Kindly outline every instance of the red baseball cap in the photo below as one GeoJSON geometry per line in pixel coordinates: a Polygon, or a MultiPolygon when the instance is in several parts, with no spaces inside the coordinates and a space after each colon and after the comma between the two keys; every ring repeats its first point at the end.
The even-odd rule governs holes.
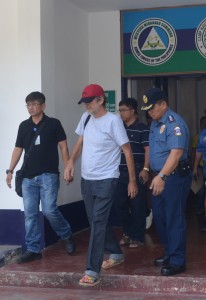
{"type": "Polygon", "coordinates": [[[85,87],[82,93],[82,97],[78,103],[78,104],[85,103],[89,103],[94,100],[94,98],[102,96],[106,96],[105,95],[104,91],[102,87],[96,84],[90,84],[85,87]]]}

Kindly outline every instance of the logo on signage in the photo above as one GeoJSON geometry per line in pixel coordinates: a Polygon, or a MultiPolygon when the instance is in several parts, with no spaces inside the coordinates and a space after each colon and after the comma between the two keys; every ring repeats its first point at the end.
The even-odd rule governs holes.
{"type": "Polygon", "coordinates": [[[133,54],[137,60],[146,65],[153,66],[159,65],[164,63],[171,58],[175,51],[177,43],[177,39],[175,31],[169,23],[162,19],[157,18],[153,19],[147,19],[140,23],[136,27],[132,33],[130,43],[131,49],[133,54]]]}
{"type": "Polygon", "coordinates": [[[201,55],[205,58],[206,58],[206,19],[204,19],[199,25],[196,31],[195,36],[195,41],[197,49],[201,55]]]}

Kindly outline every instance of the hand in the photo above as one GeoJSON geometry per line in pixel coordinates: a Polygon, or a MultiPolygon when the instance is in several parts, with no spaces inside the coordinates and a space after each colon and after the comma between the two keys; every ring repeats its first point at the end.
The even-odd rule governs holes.
{"type": "Polygon", "coordinates": [[[67,183],[68,184],[72,182],[74,178],[74,168],[73,163],[72,161],[68,161],[68,163],[64,171],[64,179],[67,183]]]}
{"type": "Polygon", "coordinates": [[[140,173],[139,174],[139,178],[141,178],[143,179],[139,181],[143,183],[143,184],[147,183],[147,182],[149,179],[149,172],[143,169],[143,171],[142,169],[140,173]]]}
{"type": "Polygon", "coordinates": [[[165,185],[165,183],[158,174],[157,176],[155,176],[151,183],[150,188],[151,190],[152,188],[152,193],[155,197],[156,196],[162,193],[164,189],[165,185]]]}
{"type": "Polygon", "coordinates": [[[138,188],[136,182],[136,181],[132,182],[129,182],[128,187],[128,196],[131,198],[135,198],[135,196],[136,196],[138,192],[138,188]]]}
{"type": "Polygon", "coordinates": [[[12,177],[12,173],[9,172],[7,175],[6,180],[6,182],[9,188],[11,188],[11,182],[13,175],[12,177]]]}
{"type": "Polygon", "coordinates": [[[199,169],[195,168],[193,170],[193,176],[195,180],[198,180],[199,176],[198,170],[199,169]]]}

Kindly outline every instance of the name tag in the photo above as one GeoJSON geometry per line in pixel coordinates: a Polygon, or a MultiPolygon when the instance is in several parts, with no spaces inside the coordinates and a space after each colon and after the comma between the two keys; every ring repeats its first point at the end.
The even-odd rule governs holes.
{"type": "Polygon", "coordinates": [[[35,142],[35,145],[40,145],[40,135],[38,135],[35,142]]]}

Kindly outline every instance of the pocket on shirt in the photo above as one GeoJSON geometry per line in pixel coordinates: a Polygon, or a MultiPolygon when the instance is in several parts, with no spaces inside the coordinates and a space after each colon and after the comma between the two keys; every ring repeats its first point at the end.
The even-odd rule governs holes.
{"type": "Polygon", "coordinates": [[[158,145],[158,152],[165,151],[166,151],[168,147],[167,146],[166,139],[166,135],[164,134],[159,134],[159,135],[155,137],[155,143],[157,147],[158,145]]]}

